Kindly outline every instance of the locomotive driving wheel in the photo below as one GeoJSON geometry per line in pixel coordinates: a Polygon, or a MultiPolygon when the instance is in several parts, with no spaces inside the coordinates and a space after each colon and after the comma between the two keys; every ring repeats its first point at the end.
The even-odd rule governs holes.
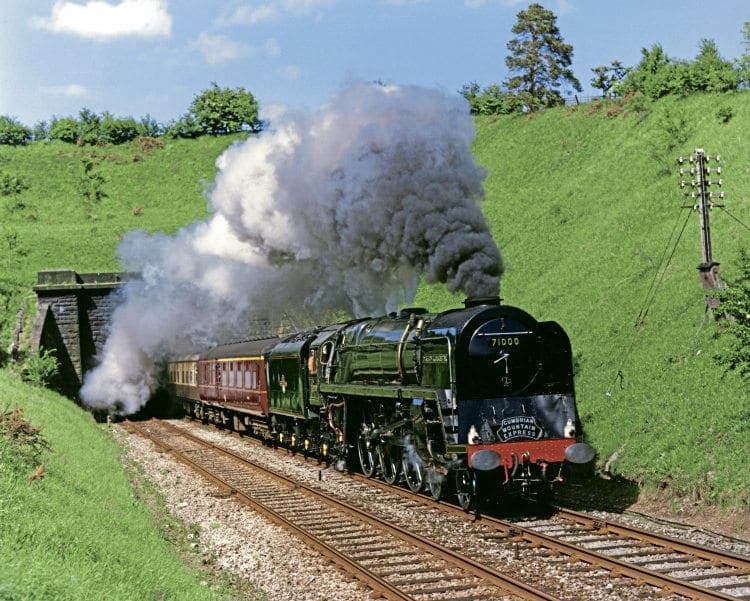
{"type": "Polygon", "coordinates": [[[402,461],[402,468],[407,485],[412,492],[417,493],[421,491],[425,483],[425,469],[419,457],[415,457],[405,454],[402,461]]]}
{"type": "Polygon", "coordinates": [[[442,495],[444,476],[436,470],[429,470],[427,473],[427,490],[431,498],[436,501],[439,501],[442,495]]]}
{"type": "Polygon", "coordinates": [[[392,447],[387,443],[380,443],[377,447],[376,451],[378,456],[382,475],[385,482],[391,485],[395,484],[399,476],[399,464],[395,461],[392,447]]]}
{"type": "Polygon", "coordinates": [[[375,474],[376,468],[376,462],[372,443],[364,432],[357,437],[357,447],[360,464],[363,473],[367,478],[371,478],[375,474]]]}

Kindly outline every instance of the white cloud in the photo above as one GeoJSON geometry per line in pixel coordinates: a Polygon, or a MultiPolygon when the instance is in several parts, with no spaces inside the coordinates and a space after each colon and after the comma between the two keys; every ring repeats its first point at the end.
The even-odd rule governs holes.
{"type": "Polygon", "coordinates": [[[106,41],[117,38],[130,36],[139,37],[148,37],[169,36],[171,32],[172,18],[167,9],[166,0],[122,0],[114,5],[101,0],[90,0],[84,4],[80,4],[68,1],[56,1],[52,8],[51,16],[44,18],[36,18],[31,22],[34,26],[54,32],[68,34],[99,41],[106,41]]]}
{"type": "Polygon", "coordinates": [[[275,38],[269,38],[264,45],[265,54],[270,57],[278,57],[281,53],[281,48],[278,42],[275,38]]]}
{"type": "Polygon", "coordinates": [[[298,80],[302,75],[302,70],[299,66],[295,65],[290,65],[283,68],[283,73],[286,78],[290,80],[298,80]]]}
{"type": "Polygon", "coordinates": [[[239,25],[247,25],[251,26],[263,22],[277,19],[288,13],[305,14],[316,8],[332,5],[337,0],[270,0],[264,3],[252,6],[244,5],[237,8],[228,16],[220,18],[216,21],[216,26],[227,27],[239,25]]]}
{"type": "Polygon", "coordinates": [[[84,86],[79,84],[65,84],[67,85],[46,86],[41,88],[41,91],[46,94],[53,96],[62,96],[76,98],[86,97],[90,94],[89,90],[84,86]]]}
{"type": "Polygon", "coordinates": [[[198,38],[193,44],[204,56],[206,60],[209,64],[219,64],[234,60],[251,52],[251,48],[245,44],[234,41],[226,35],[213,35],[206,33],[201,33],[198,38]]]}

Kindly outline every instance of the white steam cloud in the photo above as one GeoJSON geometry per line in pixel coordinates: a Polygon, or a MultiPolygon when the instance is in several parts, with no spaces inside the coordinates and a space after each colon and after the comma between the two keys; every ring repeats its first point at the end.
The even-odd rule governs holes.
{"type": "Polygon", "coordinates": [[[133,413],[145,404],[158,379],[157,361],[166,355],[200,345],[247,336],[247,321],[261,316],[273,323],[290,315],[304,315],[307,320],[323,319],[331,310],[345,310],[357,316],[381,314],[413,300],[420,276],[471,296],[497,295],[502,267],[501,258],[480,209],[485,173],[470,153],[475,131],[464,100],[420,87],[359,84],[344,88],[331,103],[314,114],[288,117],[271,129],[229,148],[217,161],[219,171],[209,196],[214,215],[180,231],[175,237],[134,232],[125,237],[118,252],[125,269],[142,273],[142,279],[125,285],[122,302],[115,311],[99,365],[88,374],[80,395],[88,406],[125,414],[133,413]]]}

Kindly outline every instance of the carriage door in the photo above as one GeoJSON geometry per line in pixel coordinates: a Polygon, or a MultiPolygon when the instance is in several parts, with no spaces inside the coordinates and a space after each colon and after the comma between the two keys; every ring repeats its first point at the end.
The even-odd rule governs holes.
{"type": "Polygon", "coordinates": [[[215,366],[215,397],[216,401],[220,402],[223,400],[222,379],[223,364],[219,362],[216,362],[214,368],[215,366]]]}

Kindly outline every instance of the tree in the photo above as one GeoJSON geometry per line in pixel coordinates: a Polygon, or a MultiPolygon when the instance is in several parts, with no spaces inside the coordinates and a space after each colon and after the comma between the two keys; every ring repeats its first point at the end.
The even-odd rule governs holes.
{"type": "Polygon", "coordinates": [[[21,145],[25,144],[31,140],[32,134],[31,130],[14,118],[7,116],[0,116],[0,144],[7,145],[21,145]]]}
{"type": "Polygon", "coordinates": [[[674,93],[681,93],[684,89],[684,80],[687,75],[687,67],[685,63],[676,62],[665,53],[661,45],[655,44],[649,49],[641,48],[642,59],[639,64],[629,72],[619,88],[623,94],[639,92],[652,99],[656,99],[674,93]]]}
{"type": "Polygon", "coordinates": [[[596,89],[601,89],[603,98],[617,94],[617,87],[628,73],[628,69],[622,66],[621,61],[614,61],[608,66],[598,66],[591,69],[595,76],[591,81],[591,86],[596,89]]]}
{"type": "Polygon", "coordinates": [[[736,90],[740,82],[740,73],[731,63],[721,57],[715,42],[709,39],[702,39],[700,45],[700,52],[691,66],[691,91],[700,92],[724,92],[736,90]]]}
{"type": "Polygon", "coordinates": [[[194,98],[188,114],[195,122],[203,133],[212,135],[234,133],[248,129],[254,132],[260,131],[262,124],[258,117],[258,104],[253,95],[241,87],[233,90],[228,88],[220,88],[214,81],[211,88],[204,90],[194,98]]]}
{"type": "Polygon", "coordinates": [[[508,42],[507,47],[512,53],[505,60],[507,66],[512,73],[518,73],[506,81],[507,89],[520,95],[530,111],[543,107],[559,105],[565,103],[558,89],[565,81],[577,91],[581,91],[581,85],[570,68],[572,63],[573,49],[571,45],[565,43],[556,24],[557,16],[539,4],[533,3],[524,11],[517,13],[517,21],[511,32],[517,36],[508,42]]]}

